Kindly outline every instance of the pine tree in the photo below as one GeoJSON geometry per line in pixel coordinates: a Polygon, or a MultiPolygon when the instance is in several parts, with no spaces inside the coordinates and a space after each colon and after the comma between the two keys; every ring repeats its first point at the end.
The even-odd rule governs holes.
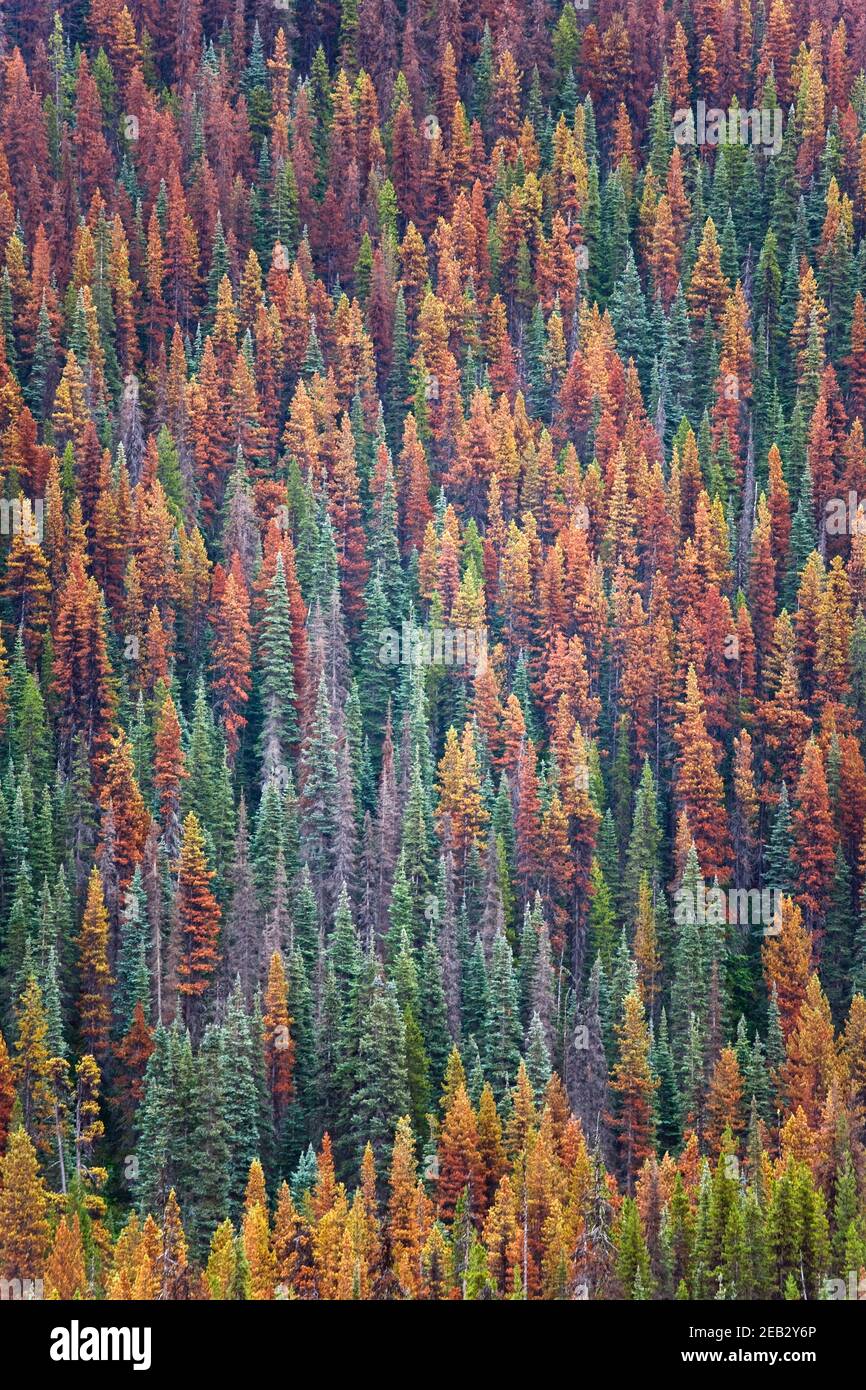
{"type": "Polygon", "coordinates": [[[707,874],[725,880],[728,875],[730,860],[730,845],[726,822],[723,812],[723,785],[715,764],[711,742],[707,731],[704,707],[695,669],[690,665],[686,685],[686,697],[681,707],[681,721],[674,732],[680,751],[678,762],[678,792],[689,821],[702,866],[707,874]]]}
{"type": "Polygon", "coordinates": [[[633,991],[625,997],[622,1021],[617,1030],[620,1056],[612,1074],[612,1088],[617,1098],[616,1127],[627,1189],[631,1191],[638,1171],[644,1159],[652,1152],[655,1126],[654,1107],[654,1094],[658,1087],[658,1081],[652,1074],[649,1062],[649,1039],[642,1003],[638,994],[633,991]]]}
{"type": "Polygon", "coordinates": [[[501,1098],[513,1082],[519,1063],[522,1043],[516,982],[514,975],[512,951],[503,933],[499,932],[493,942],[488,987],[489,1002],[483,1026],[483,1053],[485,1072],[496,1096],[501,1098]]]}
{"type": "Polygon", "coordinates": [[[807,924],[811,926],[818,919],[822,919],[828,906],[834,859],[833,828],[830,815],[829,798],[823,760],[816,742],[810,740],[804,753],[800,778],[795,793],[792,819],[798,898],[803,906],[807,924]]]}
{"type": "Polygon", "coordinates": [[[275,1126],[280,1123],[293,1094],[294,1041],[291,1030],[292,1020],[289,1013],[287,981],[281,955],[275,951],[269,963],[267,986],[264,998],[264,1052],[269,1090],[274,1110],[275,1126]]]}
{"type": "Polygon", "coordinates": [[[201,1257],[209,1244],[228,1202],[230,1178],[230,1144],[226,1113],[226,1085],[229,1073],[223,1053],[224,1040],[220,1030],[211,1025],[205,1030],[195,1061],[195,1105],[192,1141],[198,1160],[190,1196],[186,1203],[186,1218],[184,1227],[192,1252],[201,1257]]]}
{"type": "Polygon", "coordinates": [[[202,827],[195,813],[191,812],[184,818],[177,874],[177,913],[180,936],[180,957],[177,969],[178,991],[183,998],[187,1025],[195,1031],[201,1021],[201,1000],[211,983],[219,961],[218,948],[221,915],[219,906],[210,887],[214,874],[207,861],[202,827]]]}
{"type": "Polygon", "coordinates": [[[840,843],[836,849],[833,883],[820,959],[821,980],[829,1001],[834,1020],[839,1025],[846,1014],[850,1001],[850,984],[851,953],[854,936],[853,894],[851,871],[840,843]]]}
{"type": "Polygon", "coordinates": [[[291,753],[298,737],[298,725],[295,704],[294,669],[292,659],[292,624],[282,556],[278,553],[275,574],[267,592],[265,610],[258,639],[257,664],[261,673],[260,690],[263,712],[263,722],[259,742],[263,785],[275,780],[280,788],[286,784],[291,753]]]}
{"type": "Polygon", "coordinates": [[[673,1053],[670,1044],[666,1011],[662,1009],[657,1038],[654,1038],[651,1054],[652,1069],[659,1082],[657,1094],[657,1144],[660,1152],[676,1152],[681,1138],[680,1099],[673,1053]]]}
{"type": "Polygon", "coordinates": [[[331,709],[323,674],[319,685],[312,725],[302,748],[300,781],[301,851],[310,873],[320,916],[325,917],[332,901],[333,887],[330,878],[333,867],[337,829],[336,814],[336,786],[337,780],[334,733],[331,724],[331,709]]]}
{"type": "Polygon", "coordinates": [[[87,1050],[99,1060],[105,1058],[108,1052],[111,1021],[110,993],[113,984],[108,961],[109,938],[109,920],[105,903],[102,876],[95,865],[88,879],[86,902],[78,939],[78,964],[79,980],[78,1013],[82,1040],[87,1050]]]}
{"type": "Polygon", "coordinates": [[[36,1154],[26,1131],[20,1127],[12,1130],[4,1157],[0,1162],[0,1269],[5,1280],[20,1280],[22,1289],[35,1287],[31,1282],[41,1278],[49,1252],[50,1230],[47,1218],[48,1194],[38,1168],[36,1154]]]}
{"type": "Polygon", "coordinates": [[[229,1146],[228,1167],[228,1200],[230,1210],[235,1217],[239,1209],[250,1164],[259,1151],[259,1128],[254,1066],[255,1042],[251,1029],[251,1021],[240,992],[236,986],[228,1000],[224,1031],[222,1062],[224,1073],[224,1115],[229,1146]]]}
{"type": "Polygon", "coordinates": [[[432,924],[420,953],[418,1019],[430,1068],[430,1084],[434,1092],[439,1088],[452,1042],[448,1026],[448,1012],[444,989],[441,956],[432,924]]]}
{"type": "Polygon", "coordinates": [[[87,1295],[88,1285],[79,1217],[77,1211],[69,1221],[64,1213],[57,1226],[51,1251],[45,1269],[45,1287],[49,1298],[61,1300],[83,1299],[87,1295]]]}
{"type": "Polygon", "coordinates": [[[616,1242],[617,1254],[617,1275],[623,1298],[627,1299],[648,1297],[652,1286],[649,1255],[637,1205],[633,1198],[625,1197],[619,1218],[616,1242]]]}
{"type": "Polygon", "coordinates": [[[393,986],[385,984],[379,977],[374,986],[371,1004],[360,1040],[355,1096],[355,1118],[354,1131],[362,1145],[357,1157],[359,1165],[364,1144],[370,1143],[378,1167],[382,1170],[387,1168],[397,1120],[409,1110],[409,1083],[406,1054],[404,1025],[393,986]]]}
{"type": "Polygon", "coordinates": [[[646,304],[633,254],[629,248],[624,270],[613,291],[610,302],[610,314],[616,332],[618,349],[625,363],[633,358],[644,384],[648,384],[649,358],[649,324],[647,316],[646,304]]]}
{"type": "Polygon", "coordinates": [[[778,801],[771,833],[765,849],[764,882],[780,893],[790,894],[793,884],[793,862],[792,858],[793,844],[787,787],[783,781],[778,801]]]}
{"type": "Polygon", "coordinates": [[[439,1137],[439,1168],[437,1186],[437,1197],[440,1215],[444,1220],[455,1216],[458,1205],[465,1191],[468,1212],[473,1213],[480,1208],[483,1201],[483,1176],[476,1119],[465,1086],[460,1085],[456,1091],[446,1111],[439,1137]]]}

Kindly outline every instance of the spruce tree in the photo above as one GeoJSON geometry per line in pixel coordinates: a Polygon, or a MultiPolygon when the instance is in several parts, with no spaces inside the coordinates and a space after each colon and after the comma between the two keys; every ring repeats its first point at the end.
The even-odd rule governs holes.
{"type": "Polygon", "coordinates": [[[514,975],[512,950],[501,931],[492,944],[489,984],[489,1002],[483,1028],[483,1056],[485,1072],[497,1099],[501,1099],[515,1080],[520,1059],[522,1041],[516,980],[514,975]]]}
{"type": "Polygon", "coordinates": [[[298,738],[298,724],[294,698],[294,670],[292,656],[291,617],[282,556],[278,554],[274,576],[267,591],[264,613],[258,639],[258,667],[260,674],[260,695],[262,707],[262,728],[259,740],[262,785],[272,781],[282,788],[286,784],[292,749],[298,738]]]}
{"type": "Polygon", "coordinates": [[[770,836],[766,846],[764,860],[764,883],[766,887],[781,893],[790,894],[792,890],[793,878],[793,837],[789,799],[786,785],[783,781],[776,809],[770,836]]]}

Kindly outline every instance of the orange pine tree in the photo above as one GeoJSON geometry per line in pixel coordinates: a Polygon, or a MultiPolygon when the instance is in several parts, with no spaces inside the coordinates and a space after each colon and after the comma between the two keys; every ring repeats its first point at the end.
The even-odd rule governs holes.
{"type": "Polygon", "coordinates": [[[249,597],[242,577],[233,566],[225,582],[225,587],[217,605],[215,620],[215,635],[213,648],[214,698],[225,730],[227,756],[230,764],[234,763],[240,744],[240,735],[247,722],[244,710],[248,702],[251,685],[251,658],[249,597]]]}
{"type": "Polygon", "coordinates": [[[617,1100],[614,1120],[627,1190],[631,1195],[636,1177],[644,1161],[653,1151],[654,1127],[654,1093],[659,1083],[651,1071],[649,1060],[650,1040],[642,1001],[638,992],[632,991],[624,998],[622,1019],[617,1028],[619,1044],[619,1058],[613,1070],[611,1085],[617,1100]]]}
{"type": "Polygon", "coordinates": [[[191,812],[184,819],[177,873],[177,909],[181,943],[181,956],[177,967],[178,991],[184,998],[188,1024],[198,1018],[197,1004],[210,986],[219,960],[218,947],[221,915],[219,905],[210,887],[214,874],[207,862],[201,825],[195,813],[191,812]]]}
{"type": "Polygon", "coordinates": [[[467,1189],[469,1206],[474,1220],[480,1221],[483,1210],[485,1188],[478,1136],[477,1121],[465,1087],[460,1085],[447,1108],[439,1138],[439,1165],[437,1187],[437,1198],[440,1217],[446,1220],[452,1218],[458,1200],[463,1192],[467,1189]]]}
{"type": "Polygon", "coordinates": [[[35,1151],[25,1130],[19,1127],[11,1133],[4,1157],[0,1161],[0,1276],[5,1280],[22,1280],[30,1287],[30,1282],[41,1278],[49,1251],[50,1231],[47,1218],[49,1198],[39,1171],[35,1151]]]}
{"type": "Polygon", "coordinates": [[[281,1118],[293,1095],[294,1043],[291,1032],[292,1019],[289,1014],[287,981],[280,952],[276,950],[270,960],[266,992],[264,998],[263,1033],[266,1074],[276,1120],[281,1118]]]}
{"type": "Polygon", "coordinates": [[[764,941],[762,952],[768,995],[776,989],[782,1031],[787,1039],[796,1024],[812,972],[812,940],[804,926],[800,907],[790,897],[782,897],[780,919],[774,922],[764,941]]]}
{"type": "Polygon", "coordinates": [[[794,796],[792,820],[795,847],[793,855],[797,868],[797,897],[802,906],[807,927],[811,928],[822,918],[828,906],[835,859],[835,835],[824,763],[820,748],[815,739],[810,739],[804,751],[800,775],[794,796]]]}
{"type": "Polygon", "coordinates": [[[742,1102],[744,1090],[743,1081],[736,1052],[733,1047],[724,1047],[721,1052],[714,1067],[707,1096],[704,1137],[711,1152],[718,1154],[721,1148],[723,1135],[728,1128],[736,1141],[743,1128],[742,1102]]]}
{"type": "Polygon", "coordinates": [[[724,807],[724,786],[716,765],[715,752],[707,731],[704,706],[694,665],[690,665],[687,674],[685,700],[679,704],[680,719],[673,732],[679,749],[676,786],[680,803],[687,816],[703,872],[709,877],[718,876],[723,882],[729,877],[731,858],[730,839],[724,807]]]}
{"type": "Polygon", "coordinates": [[[98,867],[94,865],[89,875],[85,907],[77,942],[79,987],[78,1010],[81,1036],[87,1051],[101,1062],[105,1061],[109,1046],[111,1022],[111,989],[113,983],[109,966],[109,919],[105,901],[103,881],[98,867]]]}

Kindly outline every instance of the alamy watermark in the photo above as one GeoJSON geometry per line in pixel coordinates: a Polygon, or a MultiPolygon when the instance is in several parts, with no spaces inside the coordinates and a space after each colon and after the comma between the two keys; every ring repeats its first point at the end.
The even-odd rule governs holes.
{"type": "Polygon", "coordinates": [[[850,489],[847,498],[833,498],[826,500],[824,517],[826,534],[831,536],[852,535],[866,535],[866,500],[859,497],[856,491],[850,489]]]}
{"type": "Polygon", "coordinates": [[[403,621],[401,633],[391,628],[383,629],[380,634],[379,661],[382,665],[406,665],[471,669],[483,669],[487,659],[487,631],[486,627],[468,628],[446,626],[426,627],[403,621]]]}
{"type": "Polygon", "coordinates": [[[56,1362],[82,1361],[93,1362],[131,1362],[133,1371],[148,1370],[151,1365],[152,1328],[148,1327],[108,1327],[82,1326],[76,1318],[67,1326],[56,1326],[51,1333],[50,1359],[56,1362]]]}
{"type": "Polygon", "coordinates": [[[0,1279],[0,1301],[42,1301],[44,1297],[44,1284],[41,1278],[27,1278],[0,1279]]]}
{"type": "Polygon", "coordinates": [[[856,1271],[848,1271],[847,1278],[826,1276],[822,1289],[822,1297],[826,1300],[832,1301],[839,1300],[866,1300],[866,1270],[856,1271]]]}
{"type": "Polygon", "coordinates": [[[708,107],[705,101],[699,100],[694,108],[680,108],[672,116],[674,141],[681,146],[715,147],[725,145],[750,145],[777,156],[781,150],[783,138],[783,113],[781,108],[763,109],[742,109],[732,106],[727,112],[720,108],[708,107]]]}
{"type": "Polygon", "coordinates": [[[19,496],[11,499],[0,497],[0,536],[22,536],[41,543],[43,536],[44,508],[44,499],[19,496]]]}
{"type": "Polygon", "coordinates": [[[716,886],[709,888],[699,886],[697,890],[683,884],[674,895],[674,919],[677,925],[722,925],[726,923],[748,927],[760,926],[765,936],[778,935],[781,929],[783,892],[779,889],[730,889],[726,891],[716,886]]]}

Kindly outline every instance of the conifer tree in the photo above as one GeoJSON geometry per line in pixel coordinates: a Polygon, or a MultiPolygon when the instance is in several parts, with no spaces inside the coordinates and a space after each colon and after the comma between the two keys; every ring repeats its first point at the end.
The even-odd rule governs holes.
{"type": "Polygon", "coordinates": [[[218,946],[221,912],[210,886],[214,876],[206,857],[202,828],[195,813],[190,812],[184,820],[177,876],[178,885],[177,912],[180,937],[179,963],[177,967],[178,991],[184,999],[186,1021],[191,1028],[201,1020],[200,1001],[211,983],[219,961],[218,946]]]}

